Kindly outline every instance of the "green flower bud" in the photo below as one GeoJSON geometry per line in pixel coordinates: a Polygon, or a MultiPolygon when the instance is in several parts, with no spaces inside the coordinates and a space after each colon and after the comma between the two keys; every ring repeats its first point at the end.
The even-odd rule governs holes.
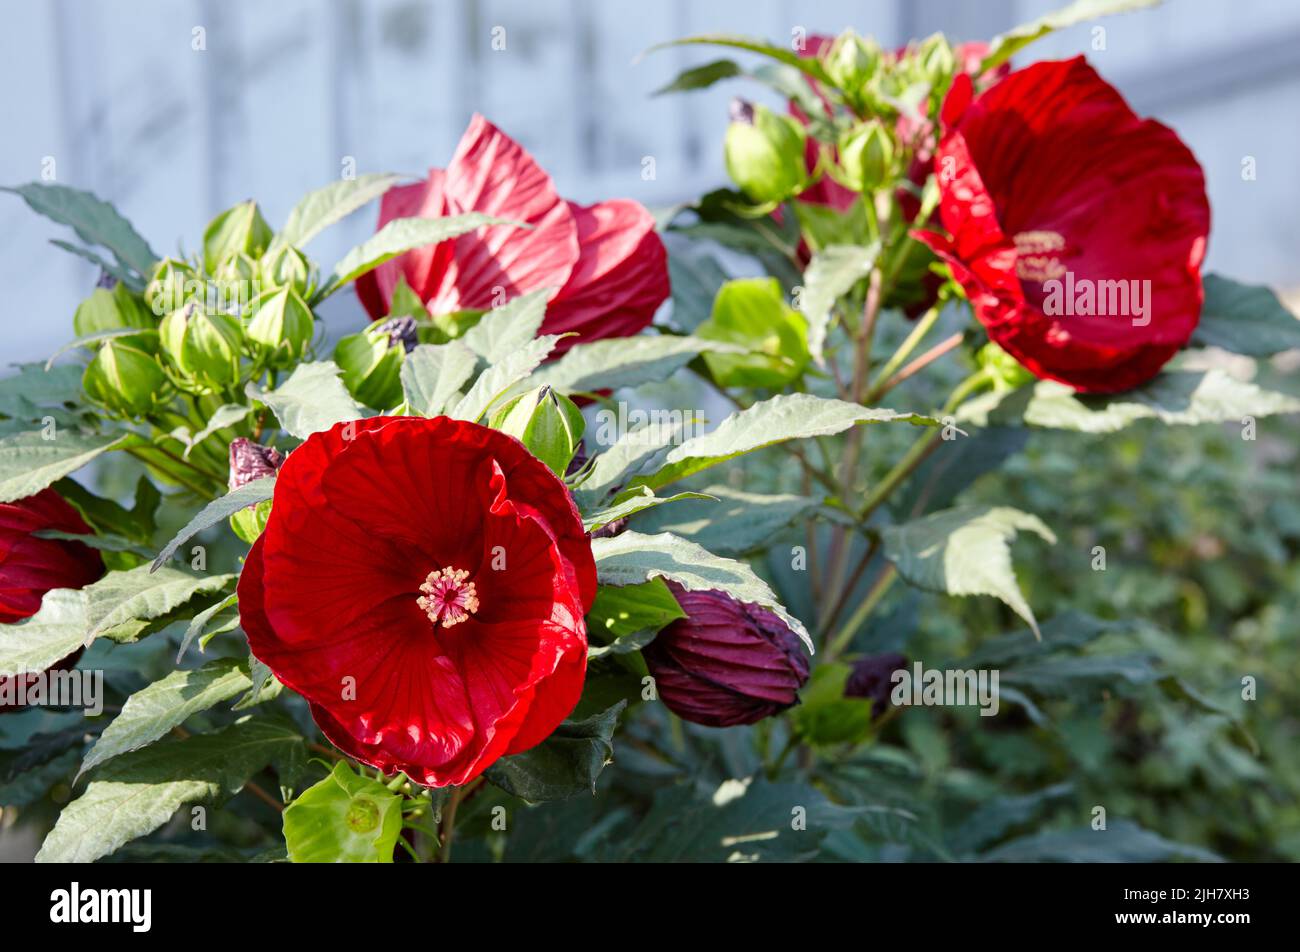
{"type": "Polygon", "coordinates": [[[743,111],[742,118],[730,124],[725,138],[725,161],[728,173],[740,189],[756,202],[781,202],[802,190],[807,181],[804,153],[807,136],[802,126],[794,119],[778,115],[759,105],[743,111]]]}
{"type": "Polygon", "coordinates": [[[531,453],[562,477],[579,446],[585,429],[585,421],[578,407],[566,397],[555,392],[547,385],[513,399],[498,411],[491,422],[493,427],[519,439],[531,453]]]}
{"type": "Polygon", "coordinates": [[[144,292],[144,301],[154,315],[159,317],[173,310],[180,308],[195,289],[200,279],[194,268],[187,263],[171,258],[165,258],[156,265],[151,279],[144,292]]]}
{"type": "Polygon", "coordinates": [[[221,263],[234,254],[243,253],[255,259],[263,254],[273,237],[273,232],[262,216],[256,202],[248,201],[234,206],[220,214],[210,222],[204,234],[204,265],[207,272],[215,275],[221,263]]]}
{"type": "Polygon", "coordinates": [[[141,417],[163,400],[168,390],[168,382],[162,367],[153,356],[122,338],[113,338],[102,343],[83,375],[83,387],[90,400],[114,414],[127,417],[141,417]]]}
{"type": "Polygon", "coordinates": [[[823,65],[829,78],[841,89],[855,93],[868,83],[875,72],[881,56],[880,48],[872,41],[858,36],[852,29],[845,31],[836,39],[823,59],[823,65]]]}
{"type": "Polygon", "coordinates": [[[839,149],[839,162],[847,186],[864,193],[873,191],[889,181],[894,173],[895,146],[892,136],[879,120],[871,120],[850,133],[841,143],[839,149]]]}
{"type": "Polygon", "coordinates": [[[232,386],[239,381],[242,332],[239,318],[220,312],[209,312],[191,303],[165,316],[159,328],[162,350],[182,375],[204,386],[215,388],[232,386]]]}
{"type": "Polygon", "coordinates": [[[270,252],[261,259],[260,265],[263,284],[269,288],[291,287],[300,298],[309,298],[316,289],[318,278],[316,270],[309,259],[296,247],[284,246],[270,252]]]}
{"type": "Polygon", "coordinates": [[[275,356],[286,356],[293,359],[301,358],[311,344],[315,330],[313,313],[293,287],[285,286],[259,300],[247,328],[247,335],[249,339],[273,351],[275,356]]]}
{"type": "Polygon", "coordinates": [[[955,54],[946,37],[939,32],[927,38],[922,42],[917,55],[917,59],[925,77],[934,89],[946,89],[956,69],[956,59],[955,54]]]}
{"type": "Polygon", "coordinates": [[[377,410],[391,410],[403,401],[403,392],[400,380],[400,370],[405,358],[406,349],[401,338],[390,334],[385,326],[389,322],[381,320],[373,323],[363,332],[342,338],[334,349],[334,361],[340,367],[342,380],[349,391],[360,403],[377,410]]]}
{"type": "Polygon", "coordinates": [[[111,288],[99,287],[79,305],[74,315],[74,329],[77,337],[126,328],[152,329],[158,323],[143,302],[124,284],[120,282],[111,288]]]}
{"type": "Polygon", "coordinates": [[[241,510],[230,516],[229,523],[236,536],[246,543],[253,544],[265,529],[272,509],[272,500],[268,499],[241,510]]]}

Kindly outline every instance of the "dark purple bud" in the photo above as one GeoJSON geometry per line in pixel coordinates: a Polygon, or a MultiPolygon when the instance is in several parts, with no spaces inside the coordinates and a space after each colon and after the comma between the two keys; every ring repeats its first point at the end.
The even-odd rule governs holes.
{"type": "Polygon", "coordinates": [[[866,699],[872,700],[872,717],[880,717],[884,712],[893,686],[892,676],[895,671],[906,668],[908,660],[902,655],[895,652],[864,657],[853,664],[852,670],[845,683],[844,697],[866,699]]]}
{"type": "Polygon", "coordinates": [[[630,518],[626,516],[615,520],[597,529],[591,533],[591,538],[612,538],[622,533],[627,527],[630,518]]]}
{"type": "Polygon", "coordinates": [[[275,449],[257,444],[246,438],[239,437],[232,441],[229,448],[230,466],[229,489],[234,490],[254,480],[274,475],[285,459],[284,454],[275,449]]]}
{"type": "Polygon", "coordinates": [[[688,591],[673,581],[667,583],[687,617],[676,621],[663,629],[643,651],[659,697],[676,715],[694,723],[718,727],[749,724],[781,712],[798,702],[797,692],[810,676],[809,662],[799,637],[773,613],[755,604],[739,602],[720,590],[688,591]]]}
{"type": "Polygon", "coordinates": [[[751,102],[738,98],[732,98],[729,108],[729,117],[731,122],[740,123],[753,126],[755,108],[751,102]]]}
{"type": "Polygon", "coordinates": [[[415,319],[409,316],[390,318],[379,326],[378,330],[388,335],[390,348],[401,345],[408,354],[418,345],[418,328],[415,319]]]}
{"type": "Polygon", "coordinates": [[[96,288],[100,288],[104,289],[113,290],[118,283],[118,279],[107,271],[101,269],[100,275],[96,283],[96,288]]]}

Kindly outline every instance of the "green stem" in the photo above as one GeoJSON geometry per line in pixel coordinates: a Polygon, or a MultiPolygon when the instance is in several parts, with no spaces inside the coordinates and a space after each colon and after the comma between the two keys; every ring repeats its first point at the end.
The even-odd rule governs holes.
{"type": "Polygon", "coordinates": [[[894,373],[912,353],[938,320],[942,305],[935,303],[918,321],[907,337],[878,373],[875,383],[865,396],[864,401],[868,406],[872,404],[886,391],[886,385],[894,373]]]}
{"type": "Polygon", "coordinates": [[[825,653],[826,663],[835,660],[848,646],[853,636],[884,597],[897,575],[897,568],[891,563],[884,568],[861,603],[857,607],[852,615],[827,646],[825,653]]]}

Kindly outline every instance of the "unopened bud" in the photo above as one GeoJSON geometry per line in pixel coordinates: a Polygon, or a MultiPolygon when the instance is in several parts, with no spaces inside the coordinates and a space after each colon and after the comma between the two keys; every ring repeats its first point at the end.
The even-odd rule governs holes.
{"type": "Polygon", "coordinates": [[[586,424],[580,410],[570,399],[557,393],[547,385],[510,400],[494,417],[492,423],[494,427],[520,440],[528,450],[557,474],[562,477],[580,444],[586,424]]]}
{"type": "Polygon", "coordinates": [[[220,265],[233,255],[241,253],[255,259],[261,256],[272,239],[273,232],[262,216],[256,203],[250,200],[236,205],[220,214],[210,222],[204,234],[204,266],[208,273],[215,275],[220,265]]]}
{"type": "Polygon", "coordinates": [[[274,357],[300,358],[311,344],[315,331],[314,317],[310,309],[292,286],[285,286],[259,300],[247,328],[247,335],[250,340],[272,351],[274,357]]]}
{"type": "Polygon", "coordinates": [[[779,115],[760,105],[752,106],[752,121],[733,121],[728,128],[725,141],[725,160],[728,174],[741,190],[753,200],[762,203],[781,202],[803,189],[807,179],[804,154],[806,137],[803,127],[793,119],[779,115]]]}
{"type": "Polygon", "coordinates": [[[407,350],[400,338],[395,341],[384,327],[385,321],[378,321],[371,324],[365,331],[342,338],[334,350],[334,360],[341,370],[341,377],[349,392],[362,404],[377,410],[389,410],[401,403],[403,394],[400,378],[400,371],[407,350]]]}
{"type": "Polygon", "coordinates": [[[192,302],[168,315],[163,319],[159,329],[162,350],[182,375],[206,387],[217,388],[230,386],[239,381],[242,332],[239,318],[220,312],[210,312],[192,302]]]}
{"type": "Polygon", "coordinates": [[[155,357],[125,338],[113,338],[102,343],[83,375],[83,389],[91,401],[116,415],[134,418],[144,416],[163,400],[169,391],[166,375],[155,357]]]}

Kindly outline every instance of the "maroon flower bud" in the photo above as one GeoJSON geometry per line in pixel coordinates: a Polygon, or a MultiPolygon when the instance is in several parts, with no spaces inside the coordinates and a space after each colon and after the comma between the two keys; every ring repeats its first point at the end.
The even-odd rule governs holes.
{"type": "Polygon", "coordinates": [[[630,519],[626,516],[615,520],[597,529],[591,533],[591,538],[611,538],[620,535],[627,527],[630,519]]]}
{"type": "Polygon", "coordinates": [[[246,438],[240,437],[232,441],[229,448],[230,466],[228,488],[234,490],[254,480],[268,476],[273,476],[285,460],[284,454],[275,449],[257,444],[246,438]]]}
{"type": "Polygon", "coordinates": [[[844,697],[873,700],[871,713],[873,718],[881,716],[884,712],[892,689],[892,676],[895,671],[906,668],[907,662],[903,655],[894,652],[864,657],[853,664],[852,670],[844,685],[844,697]]]}
{"type": "Polygon", "coordinates": [[[667,583],[687,617],[669,625],[642,651],[661,699],[675,714],[693,723],[721,727],[752,723],[791,707],[798,701],[797,692],[810,676],[809,662],[798,636],[773,613],[757,605],[738,601],[719,590],[688,591],[672,581],[667,583]]]}

